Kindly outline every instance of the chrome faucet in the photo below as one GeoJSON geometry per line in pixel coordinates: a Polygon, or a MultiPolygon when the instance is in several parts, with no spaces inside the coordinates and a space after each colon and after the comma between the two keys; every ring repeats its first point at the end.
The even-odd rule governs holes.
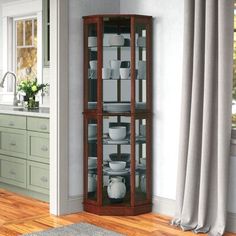
{"type": "Polygon", "coordinates": [[[7,71],[4,75],[0,83],[0,87],[4,88],[4,83],[6,78],[9,74],[13,76],[14,80],[14,92],[13,90],[14,95],[13,102],[13,106],[17,106],[18,104],[16,89],[16,85],[17,81],[16,74],[10,71],[7,71]]]}

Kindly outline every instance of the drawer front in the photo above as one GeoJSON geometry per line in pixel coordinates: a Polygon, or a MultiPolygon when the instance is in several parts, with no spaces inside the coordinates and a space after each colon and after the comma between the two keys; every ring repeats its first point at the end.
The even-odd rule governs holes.
{"type": "Polygon", "coordinates": [[[26,150],[27,152],[26,144],[27,146],[26,139],[26,132],[27,131],[14,129],[0,128],[0,153],[2,154],[19,157],[24,158],[26,158],[26,150]]]}
{"type": "Polygon", "coordinates": [[[0,117],[0,126],[2,127],[11,128],[22,129],[26,129],[26,117],[22,116],[9,115],[5,115],[1,114],[0,117]]]}
{"type": "Polygon", "coordinates": [[[44,164],[31,161],[27,161],[27,187],[30,191],[31,190],[45,194],[49,194],[49,166],[48,164],[44,164]]]}
{"type": "Polygon", "coordinates": [[[14,185],[20,187],[26,188],[26,160],[24,160],[12,157],[0,155],[0,181],[5,183],[14,185]]]}
{"type": "Polygon", "coordinates": [[[46,163],[49,163],[49,135],[44,133],[30,132],[28,132],[28,159],[35,161],[46,163]]]}
{"type": "Polygon", "coordinates": [[[49,133],[49,119],[45,118],[29,117],[27,117],[27,129],[31,131],[33,131],[49,133]]]}

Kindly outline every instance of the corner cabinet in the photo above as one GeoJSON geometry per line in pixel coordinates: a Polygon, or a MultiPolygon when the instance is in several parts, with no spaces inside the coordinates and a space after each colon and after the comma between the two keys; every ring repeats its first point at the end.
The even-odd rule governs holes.
{"type": "Polygon", "coordinates": [[[152,197],[151,182],[152,172],[151,167],[152,133],[152,17],[140,15],[93,15],[95,16],[84,16],[84,133],[84,210],[93,213],[101,215],[135,215],[150,212],[152,208],[152,197]]]}

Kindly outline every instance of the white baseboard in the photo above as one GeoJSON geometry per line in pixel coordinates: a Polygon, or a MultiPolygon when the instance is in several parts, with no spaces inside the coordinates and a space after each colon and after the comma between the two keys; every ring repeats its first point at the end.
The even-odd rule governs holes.
{"type": "MultiPolygon", "coordinates": [[[[173,217],[175,212],[175,200],[165,198],[157,196],[153,196],[153,212],[171,217],[173,217]]],[[[232,213],[228,212],[227,219],[227,225],[226,229],[229,233],[230,232],[236,233],[236,213],[232,213]]]]}
{"type": "Polygon", "coordinates": [[[169,199],[157,196],[153,196],[153,206],[152,210],[155,214],[156,213],[168,216],[173,217],[175,212],[175,200],[171,199],[169,199]]]}
{"type": "Polygon", "coordinates": [[[68,213],[66,214],[71,214],[81,212],[83,211],[83,195],[80,196],[72,197],[71,196],[68,200],[68,213]]]}

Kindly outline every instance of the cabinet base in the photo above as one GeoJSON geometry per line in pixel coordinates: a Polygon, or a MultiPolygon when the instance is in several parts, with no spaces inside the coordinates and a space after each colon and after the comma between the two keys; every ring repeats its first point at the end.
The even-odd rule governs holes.
{"type": "Polygon", "coordinates": [[[100,207],[93,204],[88,203],[84,203],[84,211],[91,213],[93,213],[99,215],[121,216],[131,216],[138,215],[151,212],[152,210],[152,204],[148,204],[136,206],[135,207],[117,206],[104,206],[100,207]]]}

